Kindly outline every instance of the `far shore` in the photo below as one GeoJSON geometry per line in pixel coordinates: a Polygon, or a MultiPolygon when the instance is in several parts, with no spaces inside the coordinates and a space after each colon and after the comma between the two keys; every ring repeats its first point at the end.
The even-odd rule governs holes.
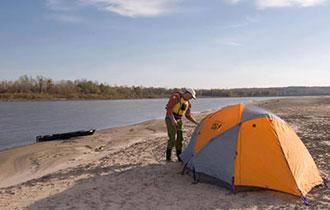
{"type": "MultiPolygon", "coordinates": [[[[145,100],[162,99],[166,99],[169,97],[158,97],[150,98],[152,97],[148,98],[50,98],[52,99],[47,98],[29,99],[20,98],[16,99],[0,99],[0,102],[45,102],[64,101],[96,101],[101,100],[99,101],[116,100],[145,100]]],[[[291,97],[289,96],[247,96],[229,97],[231,96],[225,97],[207,97],[202,96],[197,98],[250,98],[254,97],[257,98],[276,97],[291,97]]],[[[291,96],[294,97],[301,97],[299,96],[291,96]]],[[[300,96],[303,97],[305,96],[300,96]]]]}
{"type": "MultiPolygon", "coordinates": [[[[0,102],[41,102],[72,101],[97,101],[118,100],[137,100],[162,99],[166,99],[169,97],[167,96],[161,97],[157,97],[137,98],[87,98],[89,97],[83,98],[85,97],[79,98],[56,98],[58,97],[50,98],[1,98],[1,95],[0,97],[0,102]]],[[[330,97],[330,95],[280,95],[282,96],[274,95],[275,96],[269,95],[265,95],[267,96],[201,96],[197,97],[202,99],[207,98],[278,98],[297,97],[330,97]]]]}
{"type": "MultiPolygon", "coordinates": [[[[101,130],[92,136],[82,137],[66,141],[55,141],[28,145],[0,151],[0,209],[202,209],[239,209],[246,208],[253,209],[306,208],[298,197],[275,191],[265,190],[238,193],[234,195],[229,193],[227,189],[214,185],[203,183],[192,185],[192,178],[187,175],[183,176],[179,173],[183,167],[177,161],[168,163],[164,160],[167,137],[165,125],[162,119],[156,119],[128,126],[101,130]]],[[[321,172],[324,177],[330,177],[330,167],[329,163],[330,155],[330,97],[309,97],[287,97],[255,102],[256,105],[271,111],[289,123],[295,130],[310,152],[321,172]]],[[[330,209],[330,190],[323,187],[317,187],[308,194],[312,209],[330,209]]],[[[185,120],[185,146],[187,144],[195,126],[185,120]]],[[[196,117],[199,121],[210,112],[196,113],[196,117]]]]}

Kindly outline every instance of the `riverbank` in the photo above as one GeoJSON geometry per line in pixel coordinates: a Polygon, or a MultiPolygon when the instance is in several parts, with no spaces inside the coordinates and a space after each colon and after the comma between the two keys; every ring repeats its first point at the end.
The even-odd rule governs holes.
{"type": "MultiPolygon", "coordinates": [[[[130,126],[99,131],[95,135],[63,142],[49,142],[25,146],[0,152],[0,209],[149,209],[197,209],[258,208],[263,209],[305,207],[298,198],[284,193],[265,190],[256,192],[243,192],[232,196],[227,189],[208,184],[191,185],[192,177],[179,175],[182,166],[177,162],[165,163],[164,157],[167,135],[163,120],[152,120],[146,122],[130,126]]],[[[323,175],[329,177],[330,169],[329,163],[330,153],[330,97],[301,97],[299,98],[278,99],[262,102],[257,102],[258,105],[272,111],[290,124],[296,131],[310,152],[323,175]]],[[[308,195],[314,208],[330,209],[330,190],[320,187],[312,190],[308,195]]],[[[184,135],[186,144],[193,131],[194,126],[186,122],[186,131],[184,135]]],[[[199,121],[208,113],[201,113],[196,116],[199,121]]]]}

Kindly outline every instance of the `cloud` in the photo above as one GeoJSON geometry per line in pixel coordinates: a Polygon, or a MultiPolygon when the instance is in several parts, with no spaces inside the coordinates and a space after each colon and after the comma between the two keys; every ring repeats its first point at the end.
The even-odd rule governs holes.
{"type": "Polygon", "coordinates": [[[216,39],[215,42],[217,44],[229,46],[238,47],[242,46],[242,44],[236,40],[232,38],[227,38],[223,39],[216,39]]]}
{"type": "Polygon", "coordinates": [[[60,11],[71,10],[80,7],[92,6],[104,11],[106,11],[118,14],[122,16],[133,17],[150,17],[159,16],[173,11],[177,3],[183,0],[47,0],[47,6],[53,10],[62,10],[60,11]]]}
{"type": "Polygon", "coordinates": [[[264,8],[277,7],[308,7],[320,5],[326,2],[328,0],[256,0],[256,3],[257,7],[264,9],[264,8]]]}
{"type": "MultiPolygon", "coordinates": [[[[253,0],[255,4],[258,8],[263,9],[277,7],[309,7],[316,6],[324,4],[324,3],[329,0],[253,0]]],[[[225,3],[233,5],[244,2],[247,2],[247,0],[223,0],[225,3]]]]}
{"type": "Polygon", "coordinates": [[[243,0],[224,0],[225,3],[231,4],[233,4],[231,5],[236,4],[242,1],[243,0]]]}
{"type": "Polygon", "coordinates": [[[239,23],[228,25],[221,27],[223,29],[232,29],[245,27],[251,24],[253,24],[259,22],[259,21],[260,20],[255,17],[249,16],[247,16],[239,23]]]}
{"type": "Polygon", "coordinates": [[[170,12],[173,8],[174,3],[178,2],[178,0],[80,0],[81,4],[91,5],[96,7],[100,9],[116,13],[123,16],[134,17],[145,17],[158,16],[170,12]]]}

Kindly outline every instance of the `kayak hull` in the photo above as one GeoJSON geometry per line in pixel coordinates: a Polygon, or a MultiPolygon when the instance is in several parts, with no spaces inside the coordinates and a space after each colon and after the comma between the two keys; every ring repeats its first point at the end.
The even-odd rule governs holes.
{"type": "Polygon", "coordinates": [[[54,141],[55,140],[66,140],[74,137],[85,136],[92,135],[94,134],[96,130],[94,129],[90,129],[92,130],[83,130],[71,132],[63,133],[59,133],[50,135],[38,136],[36,138],[36,142],[54,141]]]}

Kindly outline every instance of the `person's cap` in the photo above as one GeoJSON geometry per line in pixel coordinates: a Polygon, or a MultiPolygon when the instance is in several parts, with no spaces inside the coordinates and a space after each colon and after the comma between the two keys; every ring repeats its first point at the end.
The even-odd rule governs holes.
{"type": "Polygon", "coordinates": [[[192,98],[196,99],[196,93],[194,89],[190,88],[187,88],[184,90],[192,95],[192,98]]]}

